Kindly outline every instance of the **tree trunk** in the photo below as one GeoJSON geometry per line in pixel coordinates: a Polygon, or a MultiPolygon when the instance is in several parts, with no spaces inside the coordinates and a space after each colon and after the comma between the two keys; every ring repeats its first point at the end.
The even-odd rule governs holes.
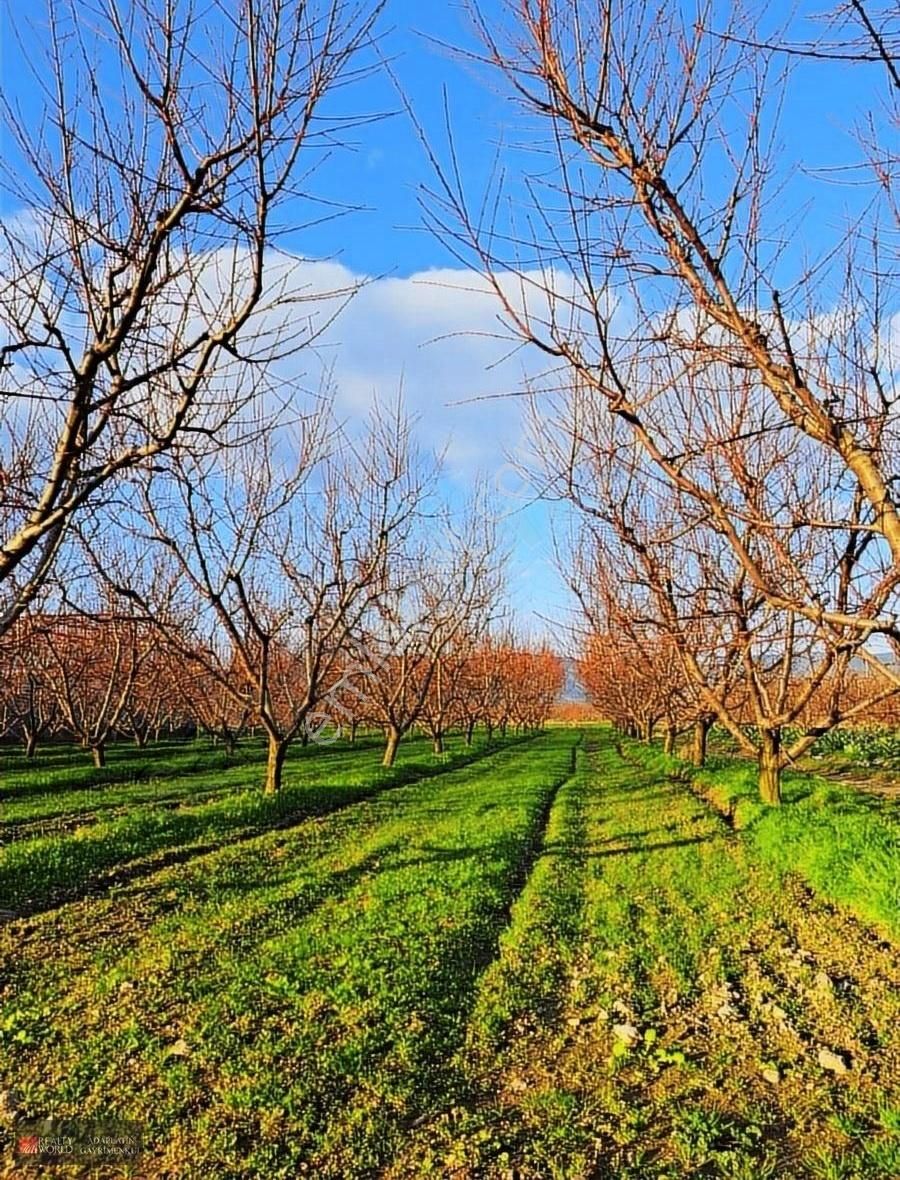
{"type": "Polygon", "coordinates": [[[694,725],[692,751],[692,762],[695,767],[703,767],[706,761],[707,751],[707,737],[713,721],[708,718],[704,717],[697,720],[694,725]]]}
{"type": "Polygon", "coordinates": [[[264,795],[274,795],[280,792],[282,784],[282,773],[288,746],[287,742],[269,735],[267,764],[264,791],[264,795]]]}
{"type": "Polygon", "coordinates": [[[644,742],[649,745],[652,744],[655,725],[655,719],[644,719],[641,724],[641,735],[644,742]]]}
{"type": "Polygon", "coordinates": [[[471,746],[473,741],[474,727],[474,722],[470,720],[467,724],[466,731],[465,743],[467,747],[471,746]]]}
{"type": "Polygon", "coordinates": [[[25,742],[25,757],[30,760],[34,758],[35,756],[37,744],[37,735],[31,732],[26,735],[25,742]]]}
{"type": "Polygon", "coordinates": [[[433,737],[433,753],[436,755],[441,755],[444,751],[443,733],[438,732],[433,737]]]}
{"type": "Polygon", "coordinates": [[[91,746],[94,766],[97,768],[102,768],[106,765],[105,752],[105,745],[101,743],[91,746]]]}
{"type": "Polygon", "coordinates": [[[779,805],[781,801],[781,771],[782,765],[780,753],[781,741],[780,729],[762,730],[760,735],[761,743],[759,754],[759,788],[761,800],[771,805],[779,805]]]}
{"type": "Polygon", "coordinates": [[[675,727],[671,725],[667,725],[665,730],[664,743],[664,753],[669,756],[673,755],[675,751],[676,731],[675,727]]]}
{"type": "Polygon", "coordinates": [[[352,720],[350,727],[350,743],[355,745],[357,734],[358,721],[352,720]]]}
{"type": "Polygon", "coordinates": [[[394,765],[401,735],[398,730],[392,728],[388,730],[386,744],[382,762],[382,767],[389,768],[394,765]]]}

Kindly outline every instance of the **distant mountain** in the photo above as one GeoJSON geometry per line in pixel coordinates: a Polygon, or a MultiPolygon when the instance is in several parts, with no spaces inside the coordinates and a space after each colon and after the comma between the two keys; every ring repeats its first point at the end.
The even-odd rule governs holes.
{"type": "Polygon", "coordinates": [[[565,669],[565,681],[558,700],[562,702],[569,702],[586,703],[588,698],[577,674],[577,664],[575,660],[563,657],[563,662],[565,669]]]}

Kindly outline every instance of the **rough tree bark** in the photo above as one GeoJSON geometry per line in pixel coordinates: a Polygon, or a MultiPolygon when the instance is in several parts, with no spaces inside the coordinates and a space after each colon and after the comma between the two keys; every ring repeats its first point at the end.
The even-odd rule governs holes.
{"type": "Polygon", "coordinates": [[[782,767],[781,748],[781,732],[778,728],[761,731],[760,736],[760,743],[758,760],[759,774],[759,790],[761,799],[771,805],[781,804],[781,771],[782,767]]]}
{"type": "Polygon", "coordinates": [[[708,717],[701,717],[696,720],[693,731],[692,754],[692,764],[699,768],[706,764],[708,735],[712,725],[712,719],[708,717]]]}
{"type": "Polygon", "coordinates": [[[387,738],[382,763],[383,767],[388,768],[392,767],[395,761],[401,735],[398,729],[394,727],[389,727],[387,734],[387,738]]]}
{"type": "Polygon", "coordinates": [[[281,791],[283,768],[288,748],[288,742],[273,735],[269,735],[266,774],[264,789],[264,794],[269,796],[277,794],[281,791]]]}

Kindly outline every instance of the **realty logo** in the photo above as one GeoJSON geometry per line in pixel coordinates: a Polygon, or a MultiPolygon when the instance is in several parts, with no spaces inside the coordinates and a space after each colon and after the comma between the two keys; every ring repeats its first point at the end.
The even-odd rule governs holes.
{"type": "Polygon", "coordinates": [[[41,1139],[39,1135],[29,1134],[18,1137],[16,1144],[16,1155],[35,1155],[40,1154],[41,1148],[41,1139]]]}
{"type": "Polygon", "coordinates": [[[128,1120],[106,1116],[87,1119],[79,1118],[46,1118],[18,1120],[13,1129],[15,1159],[24,1163],[47,1162],[58,1160],[99,1164],[136,1158],[143,1151],[144,1131],[140,1126],[128,1120]]]}

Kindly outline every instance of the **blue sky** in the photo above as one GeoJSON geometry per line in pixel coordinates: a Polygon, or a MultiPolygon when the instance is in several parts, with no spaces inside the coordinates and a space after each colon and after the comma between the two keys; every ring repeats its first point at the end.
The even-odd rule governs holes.
{"type": "MultiPolygon", "coordinates": [[[[497,144],[508,147],[522,139],[521,113],[487,70],[463,60],[437,43],[477,49],[478,45],[465,5],[441,0],[390,0],[384,17],[381,47],[418,121],[445,160],[445,94],[462,172],[473,192],[478,192],[494,165],[497,144]]],[[[446,247],[422,229],[418,200],[420,185],[432,183],[428,162],[411,121],[401,113],[355,133],[356,147],[328,165],[327,188],[336,194],[351,193],[355,201],[369,207],[369,212],[320,229],[320,246],[352,267],[370,274],[408,275],[433,266],[455,265],[446,247]]],[[[837,165],[857,154],[851,143],[855,121],[872,106],[872,96],[887,90],[880,65],[794,61],[788,99],[780,116],[781,138],[790,145],[790,158],[810,170],[837,165]]],[[[834,177],[815,185],[815,221],[820,230],[812,235],[813,246],[841,227],[847,208],[855,205],[859,195],[834,177]]],[[[375,76],[351,97],[354,105],[365,95],[364,110],[399,110],[400,103],[389,79],[375,76]]],[[[800,0],[792,26],[793,37],[798,43],[823,32],[820,14],[828,8],[813,0],[800,0]]],[[[785,202],[800,209],[810,194],[810,174],[804,171],[785,192],[785,202]]],[[[480,0],[482,13],[504,13],[505,0],[480,0]]],[[[774,21],[784,20],[788,6],[774,5],[774,21]]]]}
{"type": "MultiPolygon", "coordinates": [[[[330,332],[323,358],[334,366],[340,405],[348,416],[362,411],[373,394],[389,397],[402,385],[411,408],[420,416],[423,441],[440,449],[449,438],[447,487],[454,496],[479,472],[497,487],[511,547],[510,597],[525,630],[547,632],[543,617],[564,617],[569,601],[552,566],[549,507],[506,494],[512,484],[504,465],[522,443],[518,400],[477,401],[519,388],[526,374],[540,371],[541,360],[521,353],[500,362],[508,347],[483,335],[494,326],[495,310],[487,296],[466,291],[472,281],[442,242],[423,229],[419,205],[420,188],[433,180],[425,153],[390,78],[378,72],[340,99],[342,107],[366,113],[395,110],[399,113],[352,132],[352,150],[334,154],[315,184],[326,196],[364,206],[366,210],[287,238],[284,244],[301,257],[329,263],[309,281],[325,283],[326,272],[375,279],[330,332]]],[[[493,167],[497,145],[514,143],[523,133],[517,108],[491,86],[489,79],[434,43],[474,44],[464,6],[437,0],[390,0],[383,18],[381,47],[415,116],[441,155],[445,147],[444,112],[445,95],[461,169],[477,193],[493,167]]],[[[857,156],[850,137],[853,125],[883,82],[880,67],[805,63],[796,68],[782,120],[782,137],[807,169],[785,174],[784,205],[803,217],[804,235],[813,254],[837,236],[849,213],[865,196],[859,188],[817,179],[808,170],[838,165],[857,156]]],[[[28,108],[35,102],[34,88],[22,64],[34,39],[40,40],[40,8],[21,0],[0,0],[0,77],[5,90],[28,108]],[[13,22],[21,33],[25,53],[10,33],[13,22]]],[[[807,16],[822,10],[818,4],[802,0],[794,26],[798,41],[814,34],[807,16]]],[[[503,8],[502,0],[484,0],[482,11],[489,16],[503,8]]]]}
{"type": "MultiPolygon", "coordinates": [[[[433,147],[446,159],[445,104],[452,124],[455,151],[473,194],[479,191],[494,167],[498,145],[513,145],[522,138],[521,112],[486,73],[436,44],[476,45],[464,5],[417,0],[392,0],[385,15],[383,47],[408,102],[433,147]]],[[[412,280],[424,294],[428,269],[459,267],[446,245],[423,229],[419,204],[421,186],[433,183],[430,168],[413,122],[402,114],[366,128],[353,152],[337,159],[327,178],[336,193],[347,191],[370,210],[323,228],[318,247],[354,272],[412,280]]],[[[821,179],[816,171],[859,158],[853,135],[859,118],[886,89],[880,66],[795,61],[780,126],[794,169],[784,174],[783,204],[801,222],[811,255],[838,239],[850,214],[868,195],[837,173],[821,179]]],[[[514,452],[520,444],[517,401],[450,405],[467,397],[519,387],[519,371],[537,371],[543,362],[526,354],[494,371],[488,368],[507,348],[456,335],[451,348],[432,342],[442,324],[430,320],[423,303],[417,342],[415,324],[403,320],[404,346],[396,351],[384,340],[381,359],[403,373],[411,399],[421,413],[458,438],[491,444],[472,447],[472,462],[490,473],[492,463],[504,465],[504,452],[514,452]],[[458,396],[446,388],[446,373],[459,375],[458,396]],[[440,375],[430,392],[429,375],[440,375]]],[[[551,519],[561,523],[561,510],[530,504],[525,494],[501,501],[513,547],[510,583],[512,603],[526,624],[545,631],[544,618],[568,618],[572,604],[554,568],[550,542],[551,519]]],[[[792,36],[799,42],[822,34],[820,2],[803,0],[796,9],[792,36]]],[[[374,111],[399,105],[390,81],[375,78],[367,86],[374,111]]],[[[483,13],[500,12],[505,6],[501,0],[483,0],[483,13]]],[[[501,473],[494,481],[501,490],[515,483],[501,473]]],[[[775,5],[773,22],[783,21],[786,9],[775,5]]],[[[523,194],[510,178],[508,186],[519,199],[523,194]]],[[[448,328],[463,331],[453,316],[448,328]]]]}

